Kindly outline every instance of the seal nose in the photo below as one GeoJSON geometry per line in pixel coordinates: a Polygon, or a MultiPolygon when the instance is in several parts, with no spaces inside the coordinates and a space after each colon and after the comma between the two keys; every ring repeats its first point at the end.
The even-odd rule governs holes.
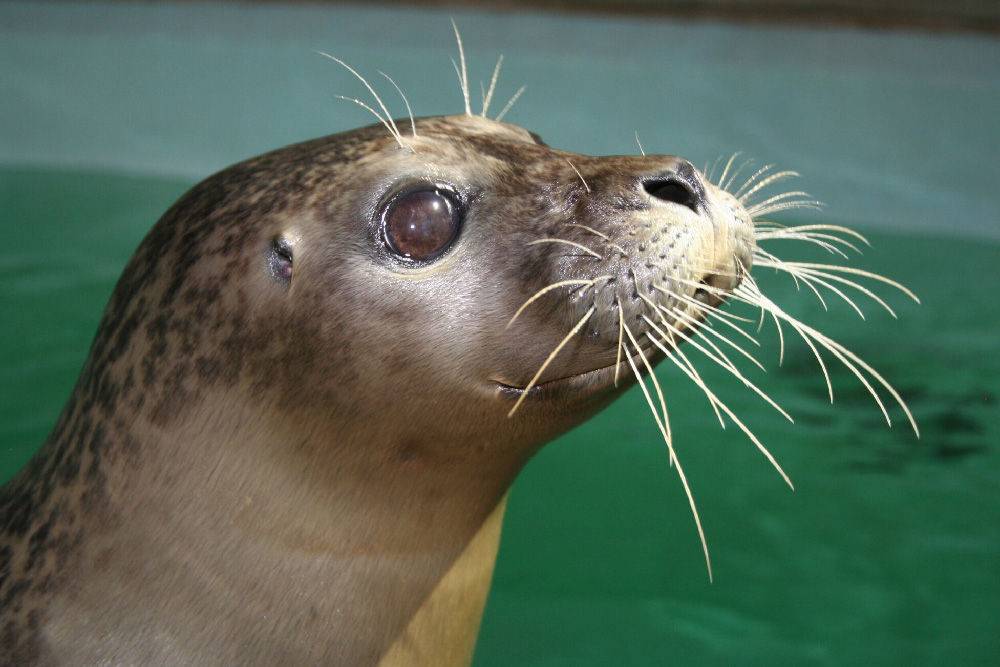
{"type": "Polygon", "coordinates": [[[657,199],[682,205],[697,213],[704,210],[705,202],[705,190],[701,179],[693,165],[685,160],[678,160],[676,166],[671,169],[661,170],[642,177],[643,189],[651,196],[657,199]]]}

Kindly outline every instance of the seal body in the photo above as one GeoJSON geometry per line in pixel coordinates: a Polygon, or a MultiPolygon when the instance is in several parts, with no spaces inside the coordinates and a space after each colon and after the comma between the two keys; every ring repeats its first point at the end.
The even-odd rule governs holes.
{"type": "MultiPolygon", "coordinates": [[[[412,134],[394,137],[379,125],[288,147],[233,166],[195,186],[157,222],[126,267],[106,310],[77,386],[44,447],[0,493],[0,662],[24,664],[464,664],[470,661],[496,553],[505,496],[520,468],[544,443],[587,419],[619,395],[636,354],[621,343],[624,326],[648,335],[650,317],[681,331],[696,327],[704,312],[686,303],[718,304],[749,267],[754,246],[752,224],[742,207],[681,158],[658,156],[593,158],[554,150],[520,127],[467,115],[415,120],[412,134]]],[[[639,340],[650,360],[663,353],[639,340]]]]}

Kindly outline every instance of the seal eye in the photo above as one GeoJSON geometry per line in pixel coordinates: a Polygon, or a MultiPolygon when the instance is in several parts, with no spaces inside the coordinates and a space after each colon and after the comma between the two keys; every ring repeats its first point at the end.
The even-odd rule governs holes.
{"type": "Polygon", "coordinates": [[[437,257],[449,247],[456,236],[460,225],[459,209],[452,196],[437,189],[411,191],[398,197],[390,203],[383,215],[383,234],[386,244],[393,253],[411,260],[426,261],[437,257]]]}

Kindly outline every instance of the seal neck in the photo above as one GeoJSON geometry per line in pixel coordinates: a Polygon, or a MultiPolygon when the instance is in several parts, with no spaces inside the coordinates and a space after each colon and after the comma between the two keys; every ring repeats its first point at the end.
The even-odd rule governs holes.
{"type": "Polygon", "coordinates": [[[383,446],[366,440],[358,429],[300,431],[281,417],[267,416],[241,402],[207,397],[166,429],[137,423],[134,432],[143,432],[142,458],[108,475],[108,495],[116,526],[100,549],[85,560],[96,574],[87,581],[96,586],[113,585],[99,580],[141,561],[146,577],[134,600],[118,601],[122,606],[182,605],[187,615],[154,614],[155,622],[184,621],[176,627],[157,628],[166,637],[179,637],[197,627],[261,638],[261,644],[281,649],[275,661],[322,662],[334,655],[341,664],[469,664],[494,567],[507,491],[521,464],[472,447],[470,443],[454,443],[455,456],[443,457],[444,443],[383,446]],[[170,599],[151,601],[144,590],[171,590],[170,599]],[[253,604],[224,608],[225,600],[253,600],[253,604]]]}

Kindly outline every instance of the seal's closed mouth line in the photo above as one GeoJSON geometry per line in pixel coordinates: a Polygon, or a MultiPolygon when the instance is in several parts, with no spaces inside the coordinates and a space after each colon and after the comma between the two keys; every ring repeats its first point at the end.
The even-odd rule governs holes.
{"type": "MultiPolygon", "coordinates": [[[[617,365],[619,369],[619,379],[626,379],[633,376],[633,371],[628,360],[623,358],[619,364],[612,364],[572,375],[545,381],[532,386],[528,393],[535,394],[550,389],[567,385],[571,383],[584,381],[602,374],[613,374],[617,365]]],[[[662,351],[655,349],[642,349],[640,354],[632,355],[632,360],[636,367],[645,372],[644,356],[650,365],[654,365],[662,355],[662,351]]],[[[502,392],[516,397],[526,393],[524,388],[498,381],[496,382],[502,392]]]]}
{"type": "MultiPolygon", "coordinates": [[[[602,367],[577,374],[554,379],[534,385],[530,390],[532,394],[557,385],[561,383],[565,383],[583,379],[615,368],[615,364],[602,367]]],[[[499,387],[506,393],[511,393],[517,395],[524,394],[525,388],[511,385],[502,382],[498,382],[499,387]]],[[[627,362],[623,361],[621,365],[627,368],[627,362]]]]}

